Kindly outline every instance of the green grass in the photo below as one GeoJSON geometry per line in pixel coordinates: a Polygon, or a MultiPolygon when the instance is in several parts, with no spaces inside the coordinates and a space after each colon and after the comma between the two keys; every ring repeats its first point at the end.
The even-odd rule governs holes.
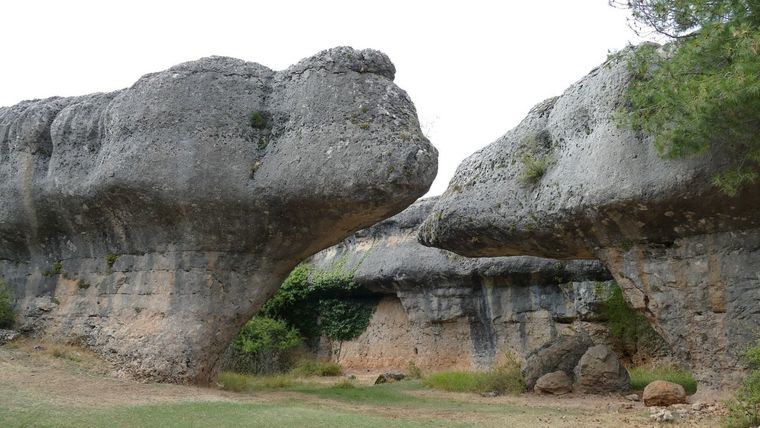
{"type": "Polygon", "coordinates": [[[458,371],[444,371],[431,374],[423,380],[423,385],[430,388],[453,392],[474,392],[479,393],[496,392],[500,394],[516,395],[522,392],[525,387],[519,364],[511,360],[504,364],[487,371],[478,372],[458,371]]]}
{"type": "Polygon", "coordinates": [[[338,376],[342,374],[342,370],[340,365],[332,362],[312,360],[300,360],[290,372],[290,374],[299,377],[322,376],[338,376]]]}
{"type": "Polygon", "coordinates": [[[697,389],[697,382],[689,371],[675,367],[659,367],[655,368],[645,367],[635,367],[628,370],[630,377],[630,385],[633,390],[642,390],[650,383],[656,380],[662,380],[675,383],[683,386],[687,394],[691,395],[695,393],[697,389]]]}
{"type": "Polygon", "coordinates": [[[423,384],[429,388],[452,392],[466,392],[481,393],[496,392],[501,394],[517,395],[524,391],[524,383],[521,376],[516,376],[510,373],[505,373],[497,371],[481,372],[451,371],[445,371],[432,374],[423,380],[423,384]]]}
{"type": "Polygon", "coordinates": [[[272,426],[315,427],[408,427],[463,426],[441,419],[419,420],[409,420],[335,409],[327,407],[316,407],[300,403],[296,400],[282,400],[277,402],[262,403],[193,402],[94,409],[61,407],[54,409],[48,408],[43,412],[32,409],[10,409],[0,403],[0,424],[4,427],[107,427],[111,428],[128,427],[226,427],[238,426],[253,427],[272,426]]]}
{"type": "Polygon", "coordinates": [[[268,375],[264,376],[260,375],[250,375],[231,372],[221,372],[216,382],[220,385],[221,389],[239,392],[244,392],[258,390],[291,388],[302,383],[296,380],[292,375],[286,374],[268,375]]]}

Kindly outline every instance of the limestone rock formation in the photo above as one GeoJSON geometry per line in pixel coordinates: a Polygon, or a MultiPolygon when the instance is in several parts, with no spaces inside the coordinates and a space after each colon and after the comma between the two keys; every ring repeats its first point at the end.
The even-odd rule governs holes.
{"type": "Polygon", "coordinates": [[[563,395],[572,392],[572,379],[562,370],[545,374],[538,379],[534,387],[534,392],[539,393],[558,395],[563,395]]]}
{"type": "Polygon", "coordinates": [[[685,389],[681,385],[666,381],[661,380],[657,380],[648,384],[645,388],[643,392],[642,398],[646,406],[667,406],[680,403],[686,403],[686,396],[685,389]]]}
{"type": "Polygon", "coordinates": [[[738,197],[728,197],[712,184],[712,176],[730,162],[720,142],[701,155],[677,159],[662,159],[647,136],[619,126],[613,114],[623,103],[623,94],[630,77],[625,54],[603,63],[561,95],[538,104],[516,128],[462,162],[443,196],[421,228],[420,239],[425,244],[477,257],[528,255],[565,259],[598,258],[610,270],[632,305],[647,316],[684,364],[691,367],[700,380],[714,385],[733,384],[742,376],[741,351],[757,337],[760,320],[760,290],[756,273],[760,267],[760,182],[746,187],[738,197]]]}
{"type": "Polygon", "coordinates": [[[416,111],[407,94],[393,83],[395,68],[387,57],[378,51],[338,48],[324,51],[283,71],[273,71],[261,65],[225,57],[204,58],[144,76],[127,90],[76,97],[26,101],[0,110],[0,274],[14,289],[22,329],[89,346],[135,376],[168,381],[208,381],[225,346],[299,261],[360,229],[401,211],[427,190],[436,173],[437,153],[420,131],[416,111]]]}
{"type": "Polygon", "coordinates": [[[629,385],[630,379],[627,371],[609,347],[604,345],[597,345],[591,347],[584,353],[575,369],[575,384],[574,389],[579,392],[595,394],[625,391],[629,389],[629,385]]]}
{"type": "Polygon", "coordinates": [[[509,257],[470,259],[445,251],[420,245],[416,238],[417,228],[436,202],[435,197],[419,201],[398,215],[354,234],[340,244],[316,254],[306,262],[316,270],[333,271],[336,266],[353,273],[353,282],[382,297],[366,331],[354,340],[340,343],[337,359],[345,368],[404,368],[411,361],[424,370],[449,368],[472,369],[488,369],[509,353],[524,363],[526,382],[530,389],[539,376],[557,370],[571,372],[587,348],[594,343],[608,343],[608,330],[601,320],[600,308],[608,297],[609,273],[596,261],[562,261],[525,257],[509,257]]]}

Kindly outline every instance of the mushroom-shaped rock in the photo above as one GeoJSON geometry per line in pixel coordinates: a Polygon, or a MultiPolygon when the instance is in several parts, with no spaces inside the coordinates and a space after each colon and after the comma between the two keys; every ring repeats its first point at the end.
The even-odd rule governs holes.
{"type": "Polygon", "coordinates": [[[720,141],[700,155],[664,160],[646,135],[630,130],[614,119],[616,111],[625,104],[624,96],[630,77],[626,52],[595,69],[560,96],[545,101],[534,107],[520,124],[493,143],[468,158],[459,167],[448,188],[420,229],[420,239],[424,244],[447,249],[463,255],[481,257],[523,255],[558,258],[597,258],[603,261],[622,288],[627,300],[650,319],[680,359],[693,369],[699,380],[716,384],[735,383],[742,373],[741,350],[756,339],[756,326],[760,324],[760,292],[756,276],[760,260],[760,182],[746,186],[737,197],[729,197],[712,183],[714,175],[731,164],[730,153],[720,141]]]}
{"type": "Polygon", "coordinates": [[[13,288],[22,328],[89,346],[135,376],[167,381],[209,382],[224,347],[299,261],[360,229],[399,212],[428,190],[437,170],[437,153],[420,131],[416,111],[407,94],[393,83],[395,68],[387,57],[378,51],[337,48],[322,52],[283,71],[273,71],[261,65],[225,57],[204,58],[144,76],[127,90],[76,97],[26,101],[0,111],[0,273],[13,288]]]}
{"type": "Polygon", "coordinates": [[[629,374],[609,347],[604,345],[597,345],[590,348],[584,353],[575,369],[575,377],[576,381],[575,388],[578,392],[594,394],[625,391],[629,389],[629,374]]]}
{"type": "Polygon", "coordinates": [[[643,391],[642,399],[646,406],[668,406],[673,404],[686,403],[686,394],[682,385],[662,380],[657,380],[648,384],[643,391]]]}

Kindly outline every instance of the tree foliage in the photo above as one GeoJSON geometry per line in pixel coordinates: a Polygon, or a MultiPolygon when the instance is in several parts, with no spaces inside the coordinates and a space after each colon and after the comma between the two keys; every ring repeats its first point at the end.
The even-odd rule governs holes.
{"type": "Polygon", "coordinates": [[[672,38],[672,42],[662,48],[652,44],[641,46],[632,56],[630,62],[633,79],[626,94],[626,107],[620,116],[625,124],[652,136],[657,148],[663,156],[672,158],[705,152],[709,148],[717,148],[734,161],[714,177],[713,183],[733,197],[746,185],[757,181],[760,168],[760,10],[760,0],[630,0],[625,2],[611,1],[630,8],[637,23],[672,38]]]}

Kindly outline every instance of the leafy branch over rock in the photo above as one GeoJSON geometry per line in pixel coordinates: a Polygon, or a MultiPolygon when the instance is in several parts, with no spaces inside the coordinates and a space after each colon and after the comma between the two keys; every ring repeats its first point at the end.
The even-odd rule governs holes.
{"type": "Polygon", "coordinates": [[[760,4],[755,0],[630,0],[625,2],[611,2],[631,9],[636,23],[672,38],[671,43],[661,48],[654,44],[642,45],[628,59],[633,78],[625,97],[625,105],[618,114],[623,124],[652,136],[657,149],[666,159],[704,153],[713,147],[734,160],[713,177],[713,183],[728,195],[735,196],[747,185],[755,183],[760,176],[760,4]]]}

